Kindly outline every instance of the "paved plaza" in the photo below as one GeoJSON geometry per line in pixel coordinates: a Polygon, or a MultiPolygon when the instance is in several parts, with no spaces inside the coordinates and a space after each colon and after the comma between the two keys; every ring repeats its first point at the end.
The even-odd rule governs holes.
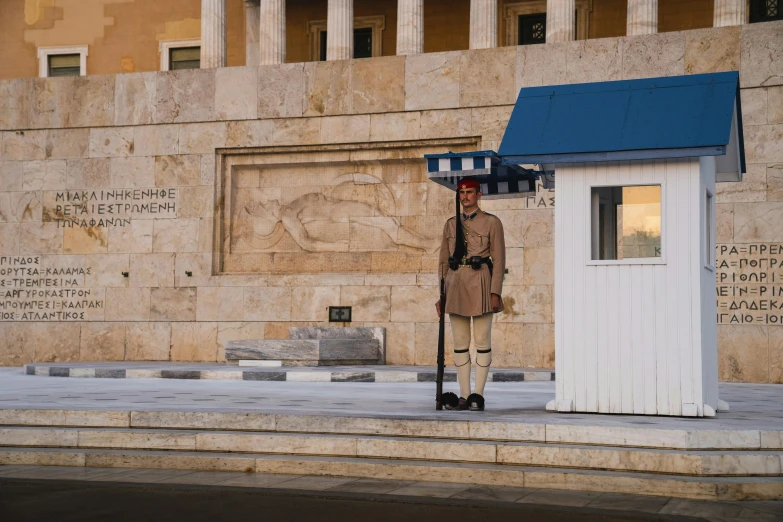
{"type": "MultiPolygon", "coordinates": [[[[549,424],[567,424],[668,429],[711,430],[783,430],[783,385],[721,383],[720,397],[729,403],[731,410],[714,418],[687,418],[621,415],[564,414],[545,411],[545,405],[554,395],[555,382],[530,382],[488,383],[486,390],[487,408],[485,412],[435,412],[434,407],[435,383],[274,382],[225,380],[133,379],[88,379],[28,376],[19,368],[1,368],[0,373],[0,409],[67,409],[71,410],[240,412],[422,419],[473,420],[549,424]]],[[[444,390],[456,391],[456,383],[445,383],[444,390]]]]}

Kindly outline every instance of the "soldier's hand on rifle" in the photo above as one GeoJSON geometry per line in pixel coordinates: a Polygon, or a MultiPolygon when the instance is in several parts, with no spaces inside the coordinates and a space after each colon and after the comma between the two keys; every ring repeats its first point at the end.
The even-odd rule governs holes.
{"type": "Polygon", "coordinates": [[[500,309],[501,299],[499,295],[497,294],[491,294],[491,301],[493,312],[498,312],[500,309]]]}
{"type": "Polygon", "coordinates": [[[435,307],[437,312],[438,317],[442,316],[441,315],[440,300],[439,300],[435,303],[435,307]]]}

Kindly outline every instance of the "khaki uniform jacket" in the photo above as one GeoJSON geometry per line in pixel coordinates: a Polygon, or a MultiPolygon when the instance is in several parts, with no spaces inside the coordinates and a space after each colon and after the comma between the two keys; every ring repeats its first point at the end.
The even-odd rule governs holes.
{"type": "MultiPolygon", "coordinates": [[[[473,219],[463,220],[465,236],[467,243],[467,257],[477,256],[491,257],[494,266],[491,276],[488,265],[482,265],[480,270],[475,270],[469,266],[461,266],[455,271],[449,269],[448,258],[454,250],[456,238],[455,217],[449,218],[444,227],[439,259],[439,278],[445,277],[446,295],[445,313],[467,316],[476,316],[492,312],[491,294],[502,296],[502,287],[505,270],[505,248],[503,227],[500,218],[477,209],[477,214],[473,219]]],[[[503,309],[502,299],[500,311],[503,309]]]]}

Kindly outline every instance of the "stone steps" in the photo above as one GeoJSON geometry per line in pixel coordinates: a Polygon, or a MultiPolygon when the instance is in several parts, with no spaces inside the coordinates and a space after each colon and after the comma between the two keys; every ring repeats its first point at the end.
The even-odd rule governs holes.
{"type": "Polygon", "coordinates": [[[735,450],[692,451],[633,448],[616,446],[576,445],[545,443],[500,442],[487,440],[463,440],[401,436],[395,437],[372,435],[342,435],[311,433],[299,433],[180,430],[172,429],[61,428],[39,427],[0,427],[0,447],[41,447],[65,449],[173,450],[178,451],[247,453],[256,455],[279,454],[285,455],[418,460],[436,462],[464,462],[557,468],[588,469],[701,476],[783,476],[783,451],[735,450]]]}
{"type": "Polygon", "coordinates": [[[669,496],[684,498],[727,501],[746,500],[783,500],[783,481],[778,477],[698,477],[561,468],[546,468],[498,464],[419,461],[399,459],[359,458],[322,456],[263,455],[242,453],[212,453],[177,451],[148,451],[105,449],[68,449],[0,447],[0,465],[44,465],[109,468],[172,469],[179,470],[234,471],[427,481],[469,483],[480,485],[508,486],[669,496]]]}
{"type": "MultiPolygon", "coordinates": [[[[206,364],[150,363],[67,363],[33,363],[24,366],[24,374],[34,376],[85,378],[147,379],[233,380],[307,382],[354,382],[399,383],[434,382],[436,378],[436,371],[434,367],[390,366],[382,367],[374,365],[346,367],[307,367],[293,366],[271,367],[239,367],[235,365],[206,364]]],[[[488,382],[503,383],[530,381],[554,381],[554,371],[547,369],[495,369],[489,373],[488,382]]],[[[444,376],[444,382],[456,382],[456,373],[449,367],[444,376]]]]}
{"type": "Polygon", "coordinates": [[[46,409],[0,409],[0,428],[19,427],[78,428],[124,428],[141,429],[287,433],[405,437],[476,441],[525,442],[570,445],[686,450],[724,450],[728,451],[783,450],[783,431],[754,429],[717,429],[638,428],[619,425],[588,425],[568,422],[556,416],[551,423],[485,421],[467,412],[445,412],[426,419],[373,416],[333,416],[207,411],[174,411],[46,409]]]}

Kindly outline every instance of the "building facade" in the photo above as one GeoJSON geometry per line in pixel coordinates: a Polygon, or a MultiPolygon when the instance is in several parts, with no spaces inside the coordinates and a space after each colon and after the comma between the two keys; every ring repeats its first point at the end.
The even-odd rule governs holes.
{"type": "MultiPolygon", "coordinates": [[[[388,364],[434,364],[437,334],[435,265],[443,222],[453,211],[453,194],[427,180],[423,153],[496,149],[520,87],[739,70],[748,171],[742,183],[718,185],[716,266],[721,379],[753,382],[783,382],[783,74],[783,21],[748,23],[757,6],[743,1],[558,0],[522,2],[489,1],[195,0],[156,3],[146,0],[2,0],[0,87],[0,261],[2,365],[18,365],[30,361],[125,360],[221,361],[229,339],[287,338],[289,326],[328,324],[328,306],[352,306],[354,326],[386,326],[388,364]]],[[[506,367],[553,367],[553,246],[555,193],[541,187],[529,198],[488,201],[482,206],[504,219],[508,251],[503,314],[497,315],[493,341],[494,364],[506,367]]]]}

